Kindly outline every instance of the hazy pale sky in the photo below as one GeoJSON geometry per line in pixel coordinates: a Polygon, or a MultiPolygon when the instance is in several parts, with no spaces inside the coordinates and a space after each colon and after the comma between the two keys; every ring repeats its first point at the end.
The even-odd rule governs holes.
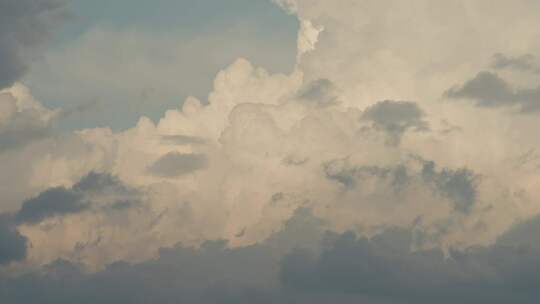
{"type": "Polygon", "coordinates": [[[133,125],[142,114],[147,115],[156,120],[168,109],[181,106],[184,99],[191,94],[204,99],[210,91],[216,73],[239,57],[243,57],[274,72],[290,72],[294,66],[298,25],[297,19],[266,0],[232,0],[226,1],[204,0],[197,1],[177,0],[144,1],[140,0],[92,1],[77,0],[70,2],[65,22],[55,28],[53,40],[46,44],[23,81],[46,106],[84,108],[84,112],[66,119],[60,123],[67,128],[82,127],[109,126],[115,129],[124,129],[133,125]]]}
{"type": "Polygon", "coordinates": [[[260,0],[134,1],[0,0],[0,302],[10,304],[49,303],[117,304],[176,303],[224,303],[509,304],[540,303],[540,142],[540,2],[528,0],[260,0]]]}

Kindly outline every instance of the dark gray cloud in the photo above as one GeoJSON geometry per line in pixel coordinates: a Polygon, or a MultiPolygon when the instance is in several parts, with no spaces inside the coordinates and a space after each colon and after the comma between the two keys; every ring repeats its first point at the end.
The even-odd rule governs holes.
{"type": "Polygon", "coordinates": [[[282,262],[281,275],[282,282],[286,289],[307,294],[316,293],[363,295],[371,299],[393,303],[536,303],[540,296],[536,283],[540,276],[540,251],[530,248],[526,249],[504,246],[497,244],[491,247],[473,248],[461,251],[451,250],[447,255],[439,249],[411,251],[413,236],[409,231],[398,229],[391,229],[371,239],[359,237],[352,233],[347,233],[340,235],[330,235],[327,247],[317,256],[303,250],[285,257],[282,262]]]}
{"type": "Polygon", "coordinates": [[[76,191],[60,187],[58,188],[53,188],[40,193],[37,197],[24,201],[21,208],[17,213],[16,218],[18,223],[33,224],[40,222],[45,219],[50,217],[68,214],[77,213],[87,209],[90,207],[90,203],[84,200],[84,196],[76,191]]]}
{"type": "Polygon", "coordinates": [[[301,244],[318,242],[318,238],[311,234],[320,234],[319,220],[313,217],[308,209],[298,209],[290,220],[286,222],[284,230],[277,233],[264,243],[231,249],[227,247],[227,242],[219,240],[205,242],[198,248],[187,247],[180,244],[174,247],[161,249],[158,257],[138,264],[119,262],[107,266],[105,270],[91,274],[81,271],[80,266],[64,260],[59,260],[35,272],[20,276],[9,277],[0,275],[0,297],[3,303],[9,304],[28,303],[124,303],[201,303],[276,303],[281,297],[276,291],[280,289],[279,274],[280,257],[285,253],[280,249],[296,246],[312,248],[301,244]]]}
{"type": "Polygon", "coordinates": [[[319,79],[310,82],[304,85],[300,90],[297,95],[299,99],[307,103],[319,106],[325,106],[329,105],[336,104],[338,96],[337,89],[334,84],[330,80],[326,79],[319,79]]]}
{"type": "Polygon", "coordinates": [[[152,174],[158,176],[171,178],[180,176],[198,171],[207,167],[208,160],[206,156],[202,154],[186,154],[175,152],[170,152],[160,158],[147,169],[152,174]]]}
{"type": "Polygon", "coordinates": [[[24,260],[26,258],[27,246],[27,239],[18,232],[16,227],[11,216],[4,214],[0,214],[0,265],[9,264],[7,263],[24,260]]]}
{"type": "Polygon", "coordinates": [[[463,86],[451,88],[446,94],[449,98],[466,98],[475,100],[478,106],[489,107],[493,107],[505,105],[511,105],[515,103],[515,93],[508,83],[503,79],[498,76],[498,74],[484,71],[479,73],[472,79],[466,82],[463,86]]]}
{"type": "Polygon", "coordinates": [[[93,200],[97,197],[107,196],[109,203],[105,206],[116,210],[120,210],[132,207],[138,205],[137,197],[138,192],[124,185],[116,178],[108,174],[91,172],[70,188],[58,187],[49,189],[41,193],[35,197],[24,201],[20,209],[15,216],[17,223],[22,224],[35,224],[52,217],[79,213],[88,210],[94,206],[93,200]]]}
{"type": "Polygon", "coordinates": [[[514,107],[519,111],[523,113],[536,112],[540,111],[540,87],[530,88],[514,88],[505,80],[495,73],[483,71],[479,73],[472,79],[467,81],[461,86],[457,86],[450,89],[444,94],[451,99],[467,99],[473,101],[476,106],[483,107],[514,107]]]}
{"type": "Polygon", "coordinates": [[[477,189],[480,177],[472,171],[466,168],[453,169],[443,168],[437,171],[435,163],[431,161],[426,161],[423,166],[422,175],[423,179],[433,185],[435,191],[451,199],[454,203],[455,210],[466,213],[470,211],[476,201],[477,189]]]}
{"type": "Polygon", "coordinates": [[[27,68],[27,63],[28,51],[44,40],[49,35],[48,31],[53,21],[57,19],[56,12],[63,7],[66,1],[60,0],[0,0],[0,89],[10,86],[22,76],[27,68]]]}
{"type": "Polygon", "coordinates": [[[323,166],[324,171],[327,178],[338,182],[348,188],[355,188],[353,187],[361,186],[362,180],[368,177],[375,177],[381,179],[391,179],[391,183],[394,185],[398,185],[406,182],[408,178],[407,168],[402,165],[387,168],[376,166],[357,166],[351,165],[347,159],[338,159],[325,163],[323,166]]]}
{"type": "MultiPolygon", "coordinates": [[[[368,239],[351,232],[339,233],[323,232],[320,220],[312,216],[308,209],[298,210],[282,230],[263,242],[245,247],[229,248],[225,241],[207,241],[199,249],[180,245],[161,249],[158,257],[144,262],[133,264],[117,262],[107,266],[105,270],[94,273],[86,273],[77,265],[67,261],[59,260],[36,271],[22,275],[0,274],[0,296],[5,304],[34,303],[174,303],[300,303],[369,303],[404,304],[408,303],[521,304],[537,304],[540,294],[537,283],[540,278],[540,250],[526,243],[518,247],[500,241],[493,245],[459,250],[451,249],[446,253],[439,249],[411,250],[415,245],[415,234],[413,230],[389,227],[383,232],[368,239]],[[294,240],[304,241],[314,230],[316,235],[313,239],[317,246],[295,246],[294,240]]],[[[540,233],[538,224],[530,232],[540,233]]]]}
{"type": "Polygon", "coordinates": [[[405,132],[410,130],[415,131],[426,131],[430,129],[428,123],[424,119],[425,114],[418,106],[416,103],[407,101],[398,101],[384,100],[386,101],[381,101],[367,108],[364,112],[361,119],[372,123],[373,128],[385,132],[388,136],[387,142],[392,145],[398,145],[402,136],[405,132]]]}
{"type": "Polygon", "coordinates": [[[476,201],[478,183],[480,182],[480,177],[472,171],[466,168],[460,168],[456,169],[444,168],[438,169],[433,161],[429,161],[413,158],[413,163],[422,165],[422,170],[419,172],[413,169],[406,163],[396,165],[387,167],[375,166],[356,166],[350,163],[348,159],[336,159],[323,164],[323,169],[325,174],[328,179],[333,180],[341,184],[347,189],[361,188],[366,179],[371,178],[377,178],[383,183],[387,183],[392,191],[398,192],[412,182],[418,182],[422,183],[431,189],[435,195],[447,198],[452,202],[456,211],[464,213],[470,212],[476,201]]]}
{"type": "Polygon", "coordinates": [[[76,192],[87,193],[93,193],[104,194],[108,193],[117,194],[137,194],[137,191],[125,185],[116,177],[110,174],[104,173],[99,173],[92,171],[85,176],[78,182],[74,185],[72,189],[76,192]]]}
{"type": "Polygon", "coordinates": [[[494,54],[494,59],[492,64],[492,68],[500,70],[508,69],[513,70],[524,71],[536,73],[540,73],[540,68],[536,62],[535,56],[531,54],[527,54],[520,56],[513,57],[511,56],[507,56],[500,53],[494,54]]]}
{"type": "Polygon", "coordinates": [[[498,238],[497,242],[503,245],[517,247],[524,247],[531,246],[540,249],[540,214],[530,219],[519,223],[514,226],[498,238]]]}
{"type": "Polygon", "coordinates": [[[2,302],[7,304],[30,303],[114,303],[118,304],[129,303],[272,303],[273,295],[266,291],[264,285],[273,281],[269,276],[277,277],[276,273],[279,265],[273,258],[267,247],[258,245],[231,250],[225,247],[226,243],[219,241],[205,243],[199,250],[180,246],[168,249],[163,249],[157,259],[134,265],[120,262],[111,265],[104,271],[93,274],[84,274],[76,265],[60,260],[46,267],[42,274],[32,274],[12,279],[0,280],[2,302]]]}

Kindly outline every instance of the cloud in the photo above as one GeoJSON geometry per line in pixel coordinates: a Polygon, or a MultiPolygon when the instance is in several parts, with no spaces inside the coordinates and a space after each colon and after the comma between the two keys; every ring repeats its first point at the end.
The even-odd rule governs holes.
{"type": "Polygon", "coordinates": [[[330,80],[326,79],[318,79],[307,84],[302,88],[298,94],[299,99],[308,103],[312,103],[319,106],[324,106],[331,105],[337,103],[337,91],[334,84],[330,80]]]}
{"type": "Polygon", "coordinates": [[[61,187],[59,188],[53,188],[41,193],[36,197],[23,202],[21,209],[17,213],[16,218],[19,223],[34,224],[42,221],[50,217],[64,215],[81,212],[89,208],[90,206],[89,202],[84,201],[82,196],[75,191],[71,191],[61,187]]]}
{"type": "Polygon", "coordinates": [[[0,214],[0,265],[7,264],[11,262],[21,261],[26,258],[27,244],[27,238],[22,235],[18,232],[13,220],[10,215],[4,214],[0,214]]]}
{"type": "Polygon", "coordinates": [[[207,165],[207,156],[200,154],[185,154],[174,152],[172,152],[165,155],[160,158],[148,168],[149,172],[155,175],[165,177],[176,177],[187,174],[192,173],[205,168],[207,165]]]}
{"type": "Polygon", "coordinates": [[[373,165],[367,165],[356,166],[347,159],[338,159],[327,162],[323,166],[325,174],[328,179],[336,181],[349,190],[361,189],[367,185],[373,184],[374,179],[379,184],[384,185],[384,192],[389,190],[395,193],[399,193],[408,187],[415,188],[421,185],[433,193],[432,199],[434,203],[438,200],[438,196],[445,197],[451,201],[456,211],[465,213],[469,213],[476,203],[477,197],[477,188],[480,181],[480,177],[472,171],[466,168],[453,169],[445,168],[437,169],[435,162],[415,159],[413,158],[412,162],[406,162],[388,167],[384,167],[373,165]],[[420,170],[414,168],[420,164],[420,170]]]}
{"type": "Polygon", "coordinates": [[[0,295],[6,303],[49,301],[60,303],[67,301],[82,303],[89,301],[103,303],[147,303],[152,300],[161,303],[177,302],[202,303],[228,302],[235,303],[253,303],[254,299],[263,303],[275,301],[279,295],[274,292],[279,286],[278,276],[279,270],[280,248],[297,245],[293,241],[305,242],[303,231],[310,233],[318,230],[319,224],[307,210],[299,210],[282,231],[277,233],[265,243],[235,248],[228,247],[227,242],[222,240],[207,241],[197,248],[177,244],[173,247],[160,249],[159,254],[155,259],[133,264],[120,261],[107,266],[104,270],[93,273],[85,273],[77,264],[64,260],[58,260],[47,265],[38,272],[31,272],[21,276],[0,277],[0,295]],[[33,292],[28,292],[27,288],[32,288],[33,292]]]}
{"type": "Polygon", "coordinates": [[[472,248],[462,251],[450,251],[447,255],[439,249],[411,251],[413,237],[408,231],[390,229],[370,239],[359,237],[351,233],[332,236],[327,246],[320,255],[314,256],[302,251],[294,253],[284,258],[281,269],[281,279],[287,289],[307,294],[314,293],[329,293],[336,296],[342,294],[364,296],[371,300],[392,303],[456,303],[534,303],[539,295],[530,280],[535,280],[540,274],[537,270],[524,271],[540,262],[539,251],[532,249],[522,250],[518,248],[495,245],[483,248],[472,248]]]}
{"type": "Polygon", "coordinates": [[[156,258],[138,263],[117,262],[109,265],[103,270],[92,273],[84,272],[79,265],[65,260],[58,260],[37,271],[21,275],[3,276],[0,282],[0,295],[6,303],[29,303],[37,300],[53,302],[146,303],[151,300],[163,303],[176,302],[209,303],[323,303],[333,299],[342,303],[456,303],[535,303],[539,295],[535,283],[540,275],[537,267],[540,260],[539,249],[530,246],[518,247],[498,243],[488,246],[468,248],[463,250],[415,249],[415,230],[389,227],[368,239],[351,232],[323,232],[322,222],[305,210],[298,210],[283,229],[264,241],[253,245],[230,248],[225,240],[207,241],[197,248],[180,245],[162,249],[156,258]],[[302,247],[293,241],[304,242],[315,231],[314,246],[302,247]]]}
{"type": "Polygon", "coordinates": [[[350,164],[347,159],[336,159],[324,164],[324,170],[327,178],[337,181],[346,187],[354,187],[362,183],[362,179],[372,177],[383,179],[390,178],[393,185],[399,186],[399,184],[407,183],[409,177],[408,176],[407,168],[401,165],[391,168],[387,168],[376,166],[361,166],[357,167],[350,164]]]}
{"type": "Polygon", "coordinates": [[[472,171],[466,168],[454,169],[442,168],[438,173],[435,168],[435,163],[431,161],[428,161],[424,163],[422,171],[422,177],[427,181],[432,183],[437,191],[450,198],[455,202],[455,210],[462,212],[469,212],[475,203],[477,195],[477,188],[480,177],[472,171]]]}
{"type": "MultiPolygon", "coordinates": [[[[24,276],[8,269],[0,272],[0,289],[6,302],[35,302],[33,296],[51,302],[117,302],[346,303],[532,303],[539,295],[531,287],[537,280],[538,250],[529,245],[538,226],[512,226],[524,219],[538,217],[538,160],[534,152],[540,141],[530,131],[540,126],[532,117],[439,101],[445,89],[485,68],[485,53],[524,54],[536,51],[521,49],[537,40],[530,30],[538,22],[536,4],[519,1],[481,2],[454,1],[435,4],[421,0],[412,5],[398,1],[349,1],[289,0],[302,24],[297,65],[290,74],[275,74],[241,59],[219,72],[207,100],[191,97],[156,121],[142,116],[135,126],[118,132],[105,127],[79,130],[27,144],[25,149],[0,155],[0,190],[9,197],[27,197],[16,217],[22,217],[19,233],[28,240],[27,257],[14,265],[24,269],[24,276]],[[520,20],[509,27],[508,20],[520,20]]],[[[535,83],[534,73],[513,73],[506,68],[487,76],[489,90],[507,82],[502,94],[515,94],[527,89],[514,88],[509,83],[535,83]]],[[[16,112],[11,105],[4,113],[18,113],[26,109],[16,97],[16,112]]],[[[484,91],[481,84],[466,93],[484,91]]],[[[115,82],[114,73],[104,78],[115,82]]],[[[134,45],[144,42],[133,38],[134,45]]]]}
{"type": "Polygon", "coordinates": [[[416,131],[425,131],[429,130],[429,125],[423,118],[425,115],[415,102],[385,100],[377,103],[367,108],[362,115],[362,120],[368,121],[372,122],[374,128],[388,134],[388,143],[392,145],[399,144],[401,138],[405,132],[409,130],[416,131]]]}
{"type": "Polygon", "coordinates": [[[498,237],[497,242],[501,244],[506,246],[521,247],[533,247],[539,250],[540,246],[540,240],[539,236],[538,231],[540,231],[540,216],[537,215],[530,219],[519,222],[512,227],[507,231],[498,237]]]}
{"type": "Polygon", "coordinates": [[[519,56],[514,57],[505,55],[500,53],[494,54],[494,59],[492,64],[492,68],[499,70],[506,70],[504,69],[523,71],[527,72],[540,73],[540,67],[537,66],[535,60],[535,56],[531,54],[527,54],[519,56]]]}
{"type": "Polygon", "coordinates": [[[203,138],[193,136],[181,135],[164,135],[163,137],[162,135],[162,140],[166,143],[181,145],[203,145],[207,144],[207,141],[203,138]]]}
{"type": "Polygon", "coordinates": [[[136,190],[132,189],[125,185],[116,177],[110,174],[104,173],[99,173],[92,171],[82,178],[72,187],[73,191],[84,193],[103,194],[137,194],[136,190]]]}
{"type": "Polygon", "coordinates": [[[63,216],[80,213],[89,210],[96,203],[92,201],[97,199],[102,195],[113,195],[114,201],[110,203],[112,209],[121,209],[128,208],[136,204],[132,201],[115,198],[119,195],[127,195],[134,194],[137,192],[129,189],[125,186],[117,179],[107,174],[100,174],[91,172],[70,188],[58,187],[49,189],[41,193],[37,196],[23,202],[20,210],[16,213],[15,218],[18,224],[36,224],[52,217],[63,216]]]}
{"type": "Polygon", "coordinates": [[[453,99],[468,99],[473,101],[477,107],[512,107],[516,108],[522,113],[537,112],[540,108],[540,87],[532,88],[514,88],[505,80],[495,73],[489,72],[480,72],[472,79],[467,81],[460,87],[454,87],[446,92],[446,96],[453,99]]]}
{"type": "Polygon", "coordinates": [[[20,85],[7,90],[0,91],[0,153],[7,151],[24,147],[33,142],[48,137],[52,132],[52,123],[55,117],[55,112],[42,107],[38,102],[34,101],[27,91],[28,90],[20,85]]]}
{"type": "Polygon", "coordinates": [[[481,72],[472,79],[466,82],[463,86],[451,88],[446,94],[449,98],[469,98],[475,100],[479,106],[490,107],[509,105],[515,104],[515,94],[509,84],[495,73],[487,72],[481,72]]]}
{"type": "Polygon", "coordinates": [[[16,82],[25,72],[27,68],[28,51],[43,41],[45,37],[49,35],[49,30],[51,23],[59,17],[55,15],[64,5],[64,1],[60,0],[2,0],[0,3],[0,89],[7,88],[16,82]]]}
{"type": "MultiPolygon", "coordinates": [[[[21,231],[32,242],[29,263],[47,263],[59,258],[83,263],[91,269],[99,269],[116,260],[136,262],[153,257],[159,248],[181,242],[195,247],[207,240],[226,239],[233,247],[260,242],[277,230],[298,207],[309,208],[328,223],[329,229],[337,231],[353,230],[368,236],[389,225],[407,227],[417,223],[425,233],[426,245],[484,244],[497,237],[517,216],[504,210],[505,193],[525,180],[522,174],[508,183],[505,177],[486,173],[466,144],[469,129],[443,137],[437,132],[418,133],[437,122],[413,102],[382,101],[364,110],[339,103],[323,108],[297,99],[309,82],[298,71],[288,75],[270,73],[243,60],[239,60],[218,74],[207,102],[190,97],[180,109],[169,109],[157,123],[144,117],[132,128],[118,133],[106,128],[79,130],[67,138],[56,136],[38,145],[43,153],[26,154],[15,162],[24,168],[24,179],[33,181],[21,194],[10,187],[2,190],[14,197],[41,199],[52,188],[68,197],[64,204],[58,199],[55,206],[20,200],[37,215],[26,220],[30,225],[21,225],[21,231]],[[81,178],[93,171],[113,173],[130,192],[116,186],[107,188],[114,180],[93,176],[81,178]],[[424,162],[411,159],[410,154],[431,160],[437,165],[423,174],[424,162]],[[453,146],[465,148],[448,151],[446,139],[455,140],[453,146]],[[400,145],[388,145],[388,137],[399,140],[400,145]],[[49,239],[62,240],[51,247],[49,239]],[[492,186],[499,182],[505,186],[492,186]]],[[[7,155],[5,163],[11,163],[13,156],[7,155]]]]}

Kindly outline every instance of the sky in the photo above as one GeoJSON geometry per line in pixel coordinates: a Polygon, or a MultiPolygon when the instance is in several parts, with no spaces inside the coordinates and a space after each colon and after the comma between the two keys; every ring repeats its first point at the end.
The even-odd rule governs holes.
{"type": "Polygon", "coordinates": [[[399,304],[418,303],[531,304],[540,302],[540,140],[536,134],[540,126],[540,2],[528,0],[433,1],[429,0],[225,0],[169,1],[0,0],[0,297],[3,303],[200,303],[334,303],[399,304]]]}
{"type": "Polygon", "coordinates": [[[239,57],[245,58],[258,65],[267,66],[270,72],[289,72],[294,68],[298,22],[294,16],[288,15],[267,0],[234,0],[226,1],[204,0],[199,1],[173,0],[144,1],[140,0],[95,1],[73,0],[66,8],[64,22],[56,27],[52,39],[32,63],[32,69],[22,81],[31,88],[34,96],[50,107],[61,107],[85,111],[63,120],[60,124],[62,128],[74,129],[100,126],[121,130],[131,127],[143,114],[157,121],[167,109],[181,106],[185,98],[191,95],[205,99],[212,88],[213,79],[218,72],[239,57]]]}

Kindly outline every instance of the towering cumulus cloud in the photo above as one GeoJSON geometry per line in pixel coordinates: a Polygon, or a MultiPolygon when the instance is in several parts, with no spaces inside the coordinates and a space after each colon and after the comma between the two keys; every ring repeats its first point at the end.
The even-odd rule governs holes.
{"type": "MultiPolygon", "coordinates": [[[[412,303],[507,303],[530,304],[540,302],[540,245],[540,140],[535,131],[539,129],[540,76],[536,59],[540,54],[540,2],[525,0],[434,1],[360,0],[282,0],[274,2],[299,19],[297,63],[291,74],[273,74],[240,58],[216,75],[213,89],[205,102],[191,96],[156,122],[142,116],[133,128],[117,132],[105,127],[58,133],[53,124],[64,111],[44,108],[21,83],[11,86],[16,73],[5,79],[0,97],[0,295],[3,303],[412,303]]],[[[0,27],[0,39],[5,39],[4,27],[0,27]]]]}

